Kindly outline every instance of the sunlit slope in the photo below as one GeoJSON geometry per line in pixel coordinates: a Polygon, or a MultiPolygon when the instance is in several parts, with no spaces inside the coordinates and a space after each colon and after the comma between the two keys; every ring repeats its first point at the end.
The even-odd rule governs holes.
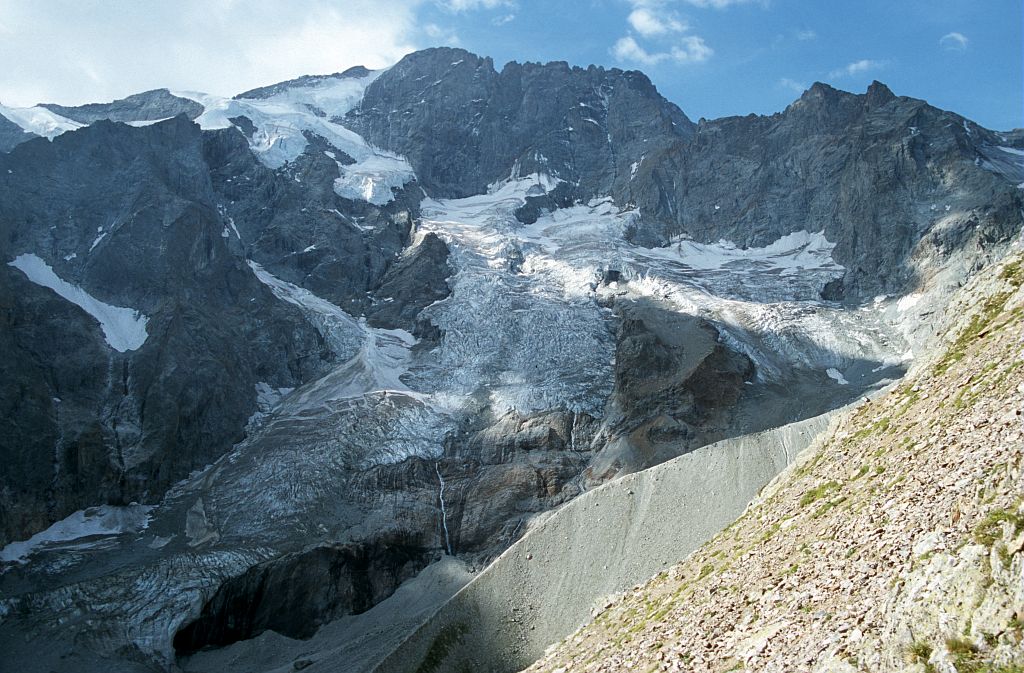
{"type": "Polygon", "coordinates": [[[974,671],[1024,671],[1024,490],[1021,479],[1024,390],[1024,274],[1019,253],[984,274],[959,297],[962,319],[952,330],[944,352],[885,395],[850,412],[837,433],[805,453],[799,462],[775,480],[739,520],[680,564],[611,602],[592,622],[551,650],[529,670],[538,671],[974,671]]]}

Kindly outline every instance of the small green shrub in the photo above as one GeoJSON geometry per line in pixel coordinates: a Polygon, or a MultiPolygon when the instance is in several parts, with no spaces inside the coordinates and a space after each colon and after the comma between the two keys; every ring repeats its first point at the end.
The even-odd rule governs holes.
{"type": "Polygon", "coordinates": [[[801,507],[806,506],[826,496],[832,492],[840,488],[840,484],[834,481],[829,481],[814,488],[804,493],[799,502],[801,507]]]}

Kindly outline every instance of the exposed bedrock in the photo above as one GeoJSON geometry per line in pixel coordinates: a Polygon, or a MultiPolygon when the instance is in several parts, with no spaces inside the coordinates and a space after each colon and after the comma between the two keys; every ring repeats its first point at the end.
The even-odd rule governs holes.
{"type": "Polygon", "coordinates": [[[17,124],[0,114],[0,152],[8,152],[19,144],[39,136],[24,130],[17,124]]]}
{"type": "Polygon", "coordinates": [[[402,257],[387,271],[374,295],[374,302],[367,312],[368,321],[371,325],[389,328],[400,328],[415,334],[423,328],[417,328],[417,316],[423,308],[448,296],[451,291],[446,280],[451,276],[448,247],[435,233],[428,233],[415,245],[405,250],[402,257]]]}
{"type": "Polygon", "coordinates": [[[620,317],[615,358],[615,385],[606,413],[603,452],[588,469],[588,478],[598,482],[616,474],[644,469],[702,445],[729,435],[734,407],[745,391],[745,383],[754,376],[754,365],[748,357],[725,346],[720,340],[718,330],[704,319],[676,312],[651,301],[616,303],[616,309],[620,317]]]}
{"type": "Polygon", "coordinates": [[[500,553],[521,535],[530,517],[566,502],[582,492],[578,479],[592,455],[590,445],[599,424],[587,414],[554,412],[523,416],[513,412],[494,419],[486,409],[475,419],[469,420],[446,438],[443,455],[434,460],[415,458],[366,470],[353,479],[352,493],[372,510],[361,530],[398,526],[428,531],[435,536],[435,549],[484,562],[500,553]]]}
{"type": "Polygon", "coordinates": [[[207,647],[218,647],[254,637],[269,629],[292,638],[310,638],[323,623],[345,615],[362,613],[391,595],[401,583],[414,576],[435,557],[436,550],[417,537],[390,534],[358,544],[322,546],[256,565],[240,575],[224,582],[210,600],[206,602],[199,617],[177,632],[173,645],[179,654],[188,654],[207,647]]]}
{"type": "MultiPolygon", "coordinates": [[[[324,373],[340,359],[328,335],[293,305],[278,299],[245,263],[251,258],[284,279],[319,292],[358,315],[406,245],[421,195],[419,189],[405,190],[384,207],[337,196],[331,187],[340,170],[314,139],[295,162],[276,172],[261,164],[237,128],[205,132],[181,115],[140,129],[103,120],[69,134],[26,142],[0,157],[0,337],[5,385],[0,392],[0,456],[9,467],[0,478],[0,543],[25,538],[78,509],[105,503],[156,502],[170,485],[213,461],[245,436],[244,428],[257,407],[256,384],[291,389],[324,373]],[[7,264],[24,253],[38,256],[59,278],[110,305],[130,308],[147,317],[145,341],[135,350],[113,350],[95,318],[7,264]]],[[[432,255],[444,257],[444,247],[432,244],[432,255]]]]}
{"type": "Polygon", "coordinates": [[[692,136],[694,125],[677,106],[664,99],[645,75],[634,70],[570,67],[566,62],[507,64],[498,72],[491,61],[460,49],[434,48],[408,55],[369,86],[362,102],[342,120],[375,145],[394,150],[409,159],[421,183],[435,196],[462,197],[485,192],[488,185],[516,173],[547,172],[579,187],[581,197],[617,193],[630,178],[630,165],[648,148],[692,136]]]}

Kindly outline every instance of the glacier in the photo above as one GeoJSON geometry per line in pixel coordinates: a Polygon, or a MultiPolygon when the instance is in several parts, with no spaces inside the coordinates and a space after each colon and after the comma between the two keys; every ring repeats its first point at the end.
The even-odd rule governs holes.
{"type": "Polygon", "coordinates": [[[39,106],[27,107],[11,107],[0,105],[0,114],[21,127],[24,131],[51,139],[63,133],[81,128],[85,125],[59,115],[44,107],[39,106]]]}
{"type": "Polygon", "coordinates": [[[11,542],[0,550],[0,562],[15,563],[26,563],[31,555],[40,549],[60,547],[64,549],[82,548],[87,549],[103,541],[96,539],[128,533],[139,533],[148,527],[151,512],[155,506],[133,504],[126,506],[105,505],[78,511],[59,521],[25,541],[11,542]]]}
{"type": "Polygon", "coordinates": [[[395,154],[369,145],[362,137],[333,120],[343,116],[360,102],[366,88],[385,71],[380,69],[362,77],[324,77],[310,84],[287,87],[264,98],[229,98],[196,92],[171,92],[175,95],[200,103],[206,110],[195,121],[204,130],[231,128],[236,117],[247,117],[256,129],[248,143],[258,158],[269,168],[279,169],[298,158],[308,145],[307,134],[313,134],[322,138],[334,148],[355,161],[347,164],[336,159],[340,174],[334,185],[335,192],[341,197],[383,205],[394,199],[392,189],[402,187],[414,179],[413,169],[405,159],[395,154]]]}

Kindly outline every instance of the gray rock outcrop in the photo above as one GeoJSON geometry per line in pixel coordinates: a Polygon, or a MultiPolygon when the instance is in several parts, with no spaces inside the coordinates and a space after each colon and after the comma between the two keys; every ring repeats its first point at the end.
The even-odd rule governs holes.
{"type": "Polygon", "coordinates": [[[95,103],[76,106],[65,106],[54,104],[40,105],[68,119],[84,124],[89,124],[101,120],[121,122],[140,122],[162,120],[184,114],[190,119],[196,119],[204,110],[202,105],[194,101],[171,94],[167,89],[157,89],[133,95],[107,103],[95,103]]]}
{"type": "Polygon", "coordinates": [[[25,131],[17,124],[0,114],[0,152],[8,152],[16,146],[26,141],[38,136],[36,134],[25,131]]]}

